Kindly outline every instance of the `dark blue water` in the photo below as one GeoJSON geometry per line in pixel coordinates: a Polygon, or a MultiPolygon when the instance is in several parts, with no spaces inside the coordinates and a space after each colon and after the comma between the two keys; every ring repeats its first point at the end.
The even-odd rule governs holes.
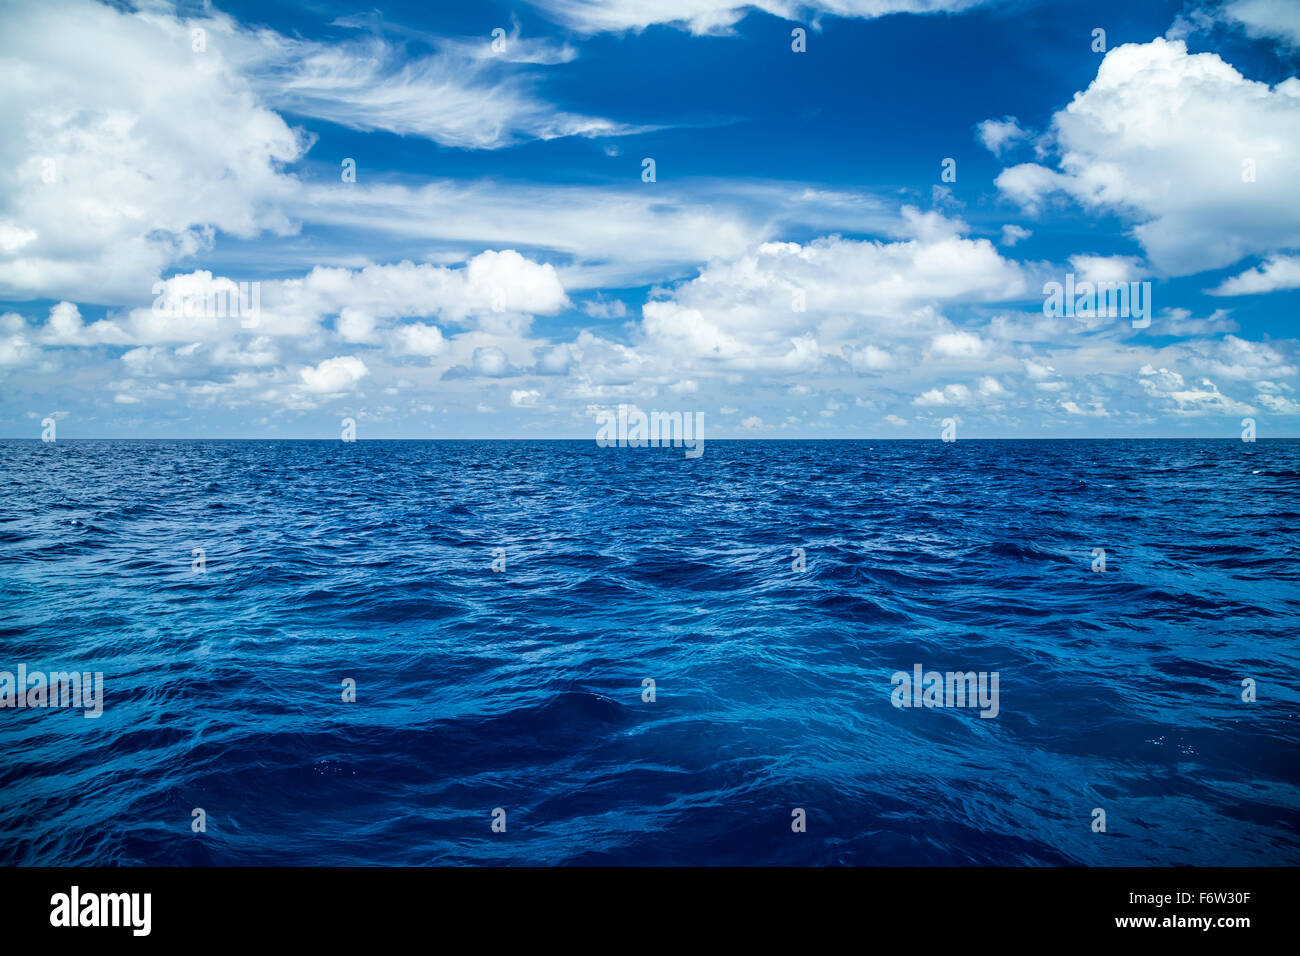
{"type": "Polygon", "coordinates": [[[594,442],[0,442],[0,669],[102,670],[106,683],[102,718],[64,709],[0,709],[0,862],[30,864],[1300,864],[1300,548],[1296,531],[1300,441],[710,442],[696,461],[673,449],[599,449],[594,442]],[[968,708],[893,708],[891,673],[927,669],[999,672],[1001,712],[991,720],[968,708]],[[192,809],[207,811],[207,833],[191,832],[192,809]],[[1257,680],[1258,701],[1241,701],[1244,677],[1257,680]],[[792,832],[792,809],[807,811],[807,833],[792,832]],[[1092,548],[1105,548],[1107,571],[1092,572],[1092,548]],[[1107,832],[1092,832],[1093,808],[1106,810],[1107,832]],[[792,548],[806,549],[806,571],[792,571],[792,548]],[[491,831],[494,808],[506,810],[506,833],[491,831]],[[192,571],[192,548],[205,549],[206,572],[192,571]],[[356,680],[357,701],[341,700],[346,678],[356,680]],[[656,681],[654,702],[642,701],[643,679],[656,681]]]}

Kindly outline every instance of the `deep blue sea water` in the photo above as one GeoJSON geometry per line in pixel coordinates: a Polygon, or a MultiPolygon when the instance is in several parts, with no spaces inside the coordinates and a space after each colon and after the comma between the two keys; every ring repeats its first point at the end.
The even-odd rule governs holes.
{"type": "Polygon", "coordinates": [[[56,709],[0,709],[0,862],[8,864],[1300,864],[1300,536],[1300,441],[712,441],[697,461],[674,449],[599,449],[594,442],[58,441],[0,441],[0,670],[100,670],[106,683],[103,717],[56,709]],[[993,720],[963,708],[894,708],[891,673],[928,669],[999,672],[1001,710],[993,720]],[[191,832],[192,809],[206,811],[207,833],[191,832]],[[807,832],[792,832],[792,809],[806,810],[807,832]],[[1092,832],[1093,808],[1106,810],[1107,832],[1092,832]],[[1241,700],[1245,677],[1257,680],[1257,701],[1241,700]],[[493,809],[506,810],[506,833],[492,832],[493,809]],[[1093,572],[1093,548],[1106,549],[1106,572],[1093,572]],[[792,570],[793,548],[805,548],[806,571],[792,570]],[[341,700],[347,678],[356,681],[356,702],[341,700]],[[644,678],[655,680],[655,701],[642,701],[644,678]],[[194,548],[203,548],[206,571],[192,570],[194,548]]]}

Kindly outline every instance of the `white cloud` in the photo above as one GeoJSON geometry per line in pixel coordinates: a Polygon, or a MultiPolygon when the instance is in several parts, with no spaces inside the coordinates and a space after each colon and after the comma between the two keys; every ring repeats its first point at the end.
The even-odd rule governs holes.
{"type": "Polygon", "coordinates": [[[0,162],[9,172],[0,183],[0,207],[5,213],[3,252],[0,256],[0,298],[65,298],[94,302],[147,299],[152,282],[169,262],[208,247],[215,230],[246,238],[267,230],[285,234],[293,228],[277,204],[296,184],[280,167],[304,155],[306,140],[260,102],[248,81],[214,50],[208,55],[191,52],[189,29],[163,13],[129,14],[99,3],[53,0],[40,4],[5,4],[0,15],[0,74],[6,93],[0,108],[0,162]]]}
{"type": "MultiPolygon", "coordinates": [[[[384,181],[380,160],[344,185],[328,166],[287,173],[309,143],[269,109],[302,97],[309,111],[358,128],[409,129],[412,135],[474,140],[475,125],[458,126],[455,97],[421,114],[410,103],[442,80],[435,66],[450,59],[473,63],[459,79],[541,102],[517,63],[567,62],[576,54],[565,42],[514,37],[504,58],[485,53],[487,39],[438,42],[409,69],[377,38],[324,46],[267,32],[258,35],[213,14],[206,54],[193,54],[185,24],[151,0],[142,15],[92,6],[67,36],[87,46],[86,62],[40,35],[36,54],[3,29],[25,18],[0,11],[0,79],[32,95],[0,102],[0,156],[16,157],[9,185],[0,183],[0,295],[49,301],[0,317],[0,374],[10,395],[79,387],[89,409],[182,422],[198,408],[247,409],[270,428],[292,419],[278,411],[315,411],[343,394],[357,420],[399,422],[418,413],[423,429],[436,394],[442,429],[477,411],[554,428],[589,404],[690,405],[742,420],[744,433],[901,426],[958,410],[988,427],[1022,429],[1074,420],[1118,425],[1260,407],[1273,415],[1296,414],[1297,342],[1231,334],[1238,328],[1226,309],[1204,314],[1165,306],[1147,335],[1080,335],[1069,320],[1051,320],[1036,308],[1045,263],[1016,262],[1006,250],[1031,230],[1012,223],[974,239],[950,190],[935,196],[935,209],[899,208],[895,198],[789,182],[666,178],[651,189],[636,180],[638,153],[608,158],[585,148],[614,184],[566,185],[505,179],[384,181]],[[148,306],[157,276],[168,294],[236,288],[232,275],[264,277],[259,285],[261,314],[247,327],[238,316],[160,314],[148,306]],[[31,145],[52,129],[60,179],[42,183],[31,145]],[[53,72],[48,96],[27,72],[51,55],[67,72],[53,72]],[[140,78],[120,78],[121,52],[144,59],[140,78]]],[[[1196,188],[1245,136],[1272,137],[1294,155],[1287,105],[1300,89],[1249,83],[1214,57],[1135,46],[1124,56],[1146,58],[1125,74],[1122,56],[1060,115],[1051,141],[1063,144],[1057,170],[1030,164],[1003,171],[1002,188],[1041,210],[1061,192],[1093,212],[1117,212],[1139,228],[1207,229],[1222,205],[1227,236],[1263,246],[1286,237],[1280,222],[1295,210],[1272,178],[1233,186],[1217,196],[1196,188]],[[1183,102],[1203,126],[1221,103],[1231,149],[1200,129],[1198,141],[1172,106],[1183,102]],[[1258,189],[1272,209],[1239,211],[1235,188],[1258,189]]],[[[1074,255],[1069,266],[1087,280],[1123,281],[1155,270],[1152,239],[1138,231],[1147,255],[1074,255]]],[[[1216,294],[1298,287],[1292,271],[1300,259],[1283,244],[1258,266],[1223,281],[1216,294]]],[[[1019,126],[984,130],[1002,152],[1026,138],[1019,126]]],[[[531,136],[525,110],[501,127],[501,143],[531,136]]],[[[84,6],[53,0],[56,27],[84,6]]]]}
{"type": "Polygon", "coordinates": [[[1146,44],[1128,44],[1108,51],[1092,84],[1053,117],[1053,131],[1060,157],[1060,172],[1030,163],[1004,170],[996,180],[1001,191],[1035,209],[1053,192],[1062,191],[1090,210],[1116,212],[1134,221],[1132,232],[1157,270],[1178,275],[1229,265],[1250,254],[1267,254],[1300,244],[1300,191],[1295,188],[1292,166],[1300,143],[1300,78],[1291,77],[1273,86],[1247,79],[1214,53],[1189,54],[1184,43],[1158,39],[1146,44]],[[1243,162],[1253,161],[1256,181],[1243,181],[1243,162]]]}
{"type": "Polygon", "coordinates": [[[893,235],[915,228],[896,209],[869,194],[816,190],[802,184],[732,180],[660,181],[652,190],[637,182],[638,167],[634,161],[627,171],[635,185],[583,186],[504,182],[436,180],[417,187],[396,184],[306,185],[290,207],[294,216],[348,237],[337,253],[347,256],[359,242],[369,249],[428,247],[432,241],[463,254],[465,246],[548,250],[567,289],[630,287],[686,277],[714,258],[735,258],[759,242],[793,228],[821,234],[850,229],[893,235]]]}
{"type": "Polygon", "coordinates": [[[1275,256],[1265,261],[1262,265],[1226,279],[1213,289],[1207,290],[1207,294],[1218,296],[1230,296],[1259,294],[1282,290],[1300,288],[1300,256],[1275,256]]]}
{"type": "Polygon", "coordinates": [[[512,374],[513,370],[508,357],[503,350],[495,346],[484,346],[475,349],[472,359],[472,367],[477,374],[487,377],[501,377],[512,374]]]}
{"type": "Polygon", "coordinates": [[[0,252],[11,254],[36,239],[39,234],[34,230],[21,228],[10,222],[0,221],[0,252]]]}
{"type": "Polygon", "coordinates": [[[1016,245],[1020,241],[1028,238],[1032,235],[1032,231],[1020,226],[1013,224],[1007,224],[1002,226],[1000,244],[1008,247],[1016,245]]]}
{"type": "Polygon", "coordinates": [[[941,388],[931,388],[913,400],[913,404],[920,406],[931,406],[964,405],[970,402],[972,397],[970,390],[965,384],[947,384],[941,388]]]}
{"type": "Polygon", "coordinates": [[[303,387],[307,392],[326,394],[336,394],[351,390],[369,373],[366,364],[356,357],[346,356],[327,359],[314,366],[304,367],[299,373],[303,387]]]}
{"type": "MultiPolygon", "coordinates": [[[[52,0],[37,4],[5,4],[0,10],[0,71],[7,94],[0,108],[0,160],[11,173],[0,185],[0,298],[65,298],[85,303],[139,304],[170,264],[210,251],[217,237],[291,236],[322,207],[339,208],[366,194],[368,170],[363,157],[358,183],[307,188],[284,168],[304,157],[313,140],[272,111],[285,108],[357,129],[381,129],[463,147],[497,147],[525,139],[626,132],[617,123],[566,114],[530,92],[530,80],[499,59],[444,52],[402,62],[397,48],[378,36],[329,44],[243,27],[222,13],[184,21],[165,3],[149,3],[136,12],[86,0],[52,0]],[[206,48],[200,53],[191,48],[191,28],[206,30],[206,48]]],[[[427,208],[406,213],[412,230],[426,238],[438,231],[427,208]]]]}
{"type": "Polygon", "coordinates": [[[621,318],[627,316],[627,309],[625,303],[619,299],[608,299],[599,298],[588,300],[581,303],[582,310],[591,317],[604,319],[621,318]]]}
{"type": "MultiPolygon", "coordinates": [[[[294,113],[311,116],[361,131],[379,130],[425,138],[446,146],[488,150],[533,139],[545,140],[569,136],[609,136],[638,131],[632,127],[600,118],[567,113],[533,94],[536,75],[511,69],[510,64],[563,62],[577,55],[572,46],[555,47],[543,40],[521,41],[517,27],[501,53],[493,53],[490,40],[470,41],[424,36],[437,50],[410,58],[407,47],[389,42],[376,32],[343,41],[323,42],[282,35],[269,29],[251,30],[216,12],[206,19],[189,21],[208,30],[210,50],[234,63],[269,105],[294,113]]],[[[340,25],[362,25],[357,19],[343,18],[340,25]]]]}
{"type": "Polygon", "coordinates": [[[409,323],[397,327],[392,331],[396,346],[395,350],[403,354],[419,356],[436,356],[445,349],[446,342],[440,329],[436,326],[417,323],[409,323]]]}
{"type": "Polygon", "coordinates": [[[937,335],[931,341],[930,350],[935,356],[957,358],[979,358],[987,352],[987,347],[983,340],[975,333],[960,330],[937,335]]]}
{"type": "Polygon", "coordinates": [[[336,330],[342,339],[346,342],[354,344],[368,344],[377,341],[376,318],[372,313],[361,309],[357,309],[349,306],[341,309],[335,325],[336,330]]]}
{"type": "Polygon", "coordinates": [[[1147,364],[1140,369],[1140,383],[1150,398],[1156,401],[1164,410],[1181,417],[1204,415],[1208,413],[1239,414],[1250,414],[1253,410],[1251,406],[1234,400],[1223,394],[1211,380],[1202,377],[1197,384],[1188,384],[1181,373],[1165,368],[1156,369],[1147,364]]]}
{"type": "Polygon", "coordinates": [[[566,343],[560,343],[545,347],[537,363],[537,371],[544,374],[558,375],[567,373],[574,364],[576,359],[576,350],[573,345],[566,343]]]}
{"type": "Polygon", "coordinates": [[[512,29],[503,36],[478,37],[446,37],[407,27],[399,27],[384,20],[381,14],[374,12],[367,14],[356,14],[336,19],[334,25],[345,26],[377,33],[388,33],[418,40],[463,59],[550,65],[572,62],[578,57],[578,49],[567,42],[556,41],[546,37],[525,37],[517,20],[512,20],[512,29]]]}
{"type": "Polygon", "coordinates": [[[977,135],[982,145],[995,155],[1000,156],[1016,144],[1027,139],[1030,134],[1020,126],[1015,116],[1007,116],[1001,120],[989,119],[977,124],[977,135]]]}
{"type": "Polygon", "coordinates": [[[752,8],[789,20],[801,19],[807,11],[843,17],[875,18],[895,13],[914,13],[959,12],[979,5],[987,0],[802,0],[749,0],[743,3],[735,0],[567,0],[532,0],[553,19],[567,27],[587,34],[608,31],[641,30],[653,24],[671,24],[698,34],[726,33],[752,8]]]}
{"type": "Polygon", "coordinates": [[[1113,256],[1101,256],[1085,254],[1069,256],[1069,262],[1079,281],[1085,281],[1095,283],[1126,283],[1144,278],[1141,261],[1138,257],[1117,255],[1113,256]]]}
{"type": "Polygon", "coordinates": [[[1296,347],[1294,342],[1272,344],[1251,341],[1229,334],[1217,341],[1188,342],[1182,348],[1193,363],[1219,378],[1250,381],[1269,380],[1294,377],[1297,373],[1296,365],[1282,350],[1284,345],[1292,351],[1296,347]]]}
{"type": "Polygon", "coordinates": [[[1067,176],[1035,163],[1025,163],[1004,169],[995,179],[995,184],[1001,192],[1020,204],[1027,212],[1034,213],[1038,212],[1045,197],[1056,191],[1067,191],[1070,181],[1067,176]]]}
{"type": "Polygon", "coordinates": [[[6,313],[0,316],[0,367],[18,367],[34,365],[42,353],[33,340],[25,319],[17,313],[6,313]]]}
{"type": "Polygon", "coordinates": [[[868,344],[860,347],[846,346],[843,353],[855,371],[878,371],[892,368],[895,364],[893,356],[886,350],[877,346],[868,344]]]}
{"type": "MultiPolygon", "coordinates": [[[[402,262],[390,265],[369,265],[357,270],[319,266],[301,278],[261,282],[256,330],[266,335],[300,337],[315,334],[327,316],[339,314],[338,331],[344,342],[379,342],[378,324],[387,320],[436,315],[452,323],[510,315],[554,314],[569,303],[554,267],[527,259],[514,250],[486,251],[475,256],[459,268],[402,262]]],[[[219,310],[200,308],[178,315],[168,308],[131,309],[124,323],[99,322],[83,332],[119,344],[156,344],[168,342],[221,342],[241,334],[246,317],[219,314],[219,310]]],[[[173,277],[162,284],[159,299],[179,303],[195,303],[214,289],[237,291],[231,280],[201,270],[173,277]]],[[[395,328],[389,337],[398,352],[415,355],[438,354],[441,329],[416,323],[407,329],[395,328]]],[[[251,293],[242,300],[251,305],[251,293]]]]}
{"type": "Polygon", "coordinates": [[[1158,334],[1183,336],[1216,335],[1237,330],[1238,326],[1226,309],[1218,309],[1208,316],[1201,318],[1195,318],[1189,309],[1171,307],[1162,310],[1156,317],[1152,330],[1158,334]]]}
{"type": "Polygon", "coordinates": [[[525,78],[499,76],[499,66],[490,60],[461,58],[442,53],[404,61],[398,49],[375,37],[340,46],[279,37],[269,41],[263,33],[261,48],[240,52],[257,56],[243,64],[269,103],[279,109],[323,119],[359,131],[383,130],[401,135],[417,135],[445,146],[491,150],[531,139],[546,140],[570,136],[621,136],[640,129],[604,119],[564,112],[533,95],[525,78]]]}
{"type": "Polygon", "coordinates": [[[1069,413],[1077,416],[1110,417],[1110,413],[1099,403],[1093,403],[1092,407],[1085,409],[1074,401],[1063,401],[1059,403],[1060,407],[1069,413]]]}
{"type": "Polygon", "coordinates": [[[1026,373],[1031,380],[1040,381],[1050,378],[1057,372],[1052,366],[1045,363],[1026,358],[1022,360],[1026,373]]]}
{"type": "Polygon", "coordinates": [[[1300,47],[1300,5],[1292,0],[1232,0],[1220,10],[1223,16],[1242,25],[1248,35],[1254,37],[1265,37],[1277,39],[1292,48],[1300,47]]]}
{"type": "Polygon", "coordinates": [[[884,369],[894,361],[886,348],[861,343],[862,337],[927,340],[938,355],[968,357],[981,353],[979,336],[955,330],[935,310],[934,303],[995,300],[1022,295],[1027,286],[1018,265],[1002,258],[988,240],[961,238],[950,220],[909,211],[907,228],[923,237],[894,242],[874,242],[828,237],[805,243],[767,243],[731,261],[715,260],[696,279],[678,286],[667,298],[647,302],[642,311],[643,346],[673,362],[743,370],[790,371],[815,368],[831,353],[859,368],[884,369]],[[804,312],[791,307],[795,292],[803,293],[804,312]]]}
{"type": "Polygon", "coordinates": [[[1256,382],[1256,400],[1263,406],[1275,414],[1284,415],[1291,415],[1300,413],[1300,403],[1286,393],[1294,393],[1294,389],[1288,385],[1266,381],[1256,382]]]}
{"type": "Polygon", "coordinates": [[[123,333],[112,323],[101,321],[87,327],[83,324],[80,310],[72,303],[63,301],[50,308],[49,317],[40,334],[42,344],[57,346],[83,346],[103,344],[122,344],[127,340],[123,333]]]}

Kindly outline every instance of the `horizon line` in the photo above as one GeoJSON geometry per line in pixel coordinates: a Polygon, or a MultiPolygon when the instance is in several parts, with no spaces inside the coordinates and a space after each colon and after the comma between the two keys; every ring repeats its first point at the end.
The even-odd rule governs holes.
{"type": "MultiPolygon", "coordinates": [[[[517,436],[475,437],[401,437],[357,438],[348,441],[335,437],[242,437],[183,436],[175,437],[131,437],[111,436],[69,437],[47,441],[38,437],[0,436],[0,442],[35,442],[54,445],[60,442],[99,441],[165,442],[184,441],[242,442],[257,441],[295,441],[328,442],[345,444],[392,441],[419,442],[493,441],[500,442],[539,441],[556,442],[595,442],[595,438],[517,436]]],[[[706,438],[704,444],[723,442],[769,442],[792,441],[817,442],[880,441],[937,442],[948,444],[976,441],[1029,441],[1033,442],[1072,441],[1241,441],[1240,437],[1214,435],[1210,436],[1100,436],[1030,437],[1008,436],[963,438],[945,442],[942,438],[893,436],[883,437],[794,437],[772,436],[706,438]]],[[[1258,436],[1257,441],[1274,441],[1297,440],[1299,435],[1258,436]]],[[[654,445],[638,446],[618,445],[613,447],[682,447],[671,443],[660,442],[654,445]]]]}

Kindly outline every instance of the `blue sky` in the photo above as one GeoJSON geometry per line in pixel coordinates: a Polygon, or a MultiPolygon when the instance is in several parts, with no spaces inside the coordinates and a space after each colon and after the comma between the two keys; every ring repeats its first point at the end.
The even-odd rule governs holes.
{"type": "Polygon", "coordinates": [[[13,173],[0,188],[0,435],[37,438],[44,418],[57,419],[59,437],[337,437],[346,416],[362,438],[594,437],[599,411],[620,404],[704,414],[708,437],[935,437],[950,418],[962,437],[1237,436],[1250,416],[1262,437],[1300,434],[1295,318],[1300,297],[1300,5],[1289,0],[1081,5],[1034,0],[828,0],[734,5],[725,0],[543,0],[514,4],[391,3],[367,13],[335,3],[0,3],[0,150],[13,173]],[[1081,280],[1150,283],[1151,323],[1044,315],[1045,283],[1081,280]],[[158,313],[159,297],[234,285],[257,283],[258,317],[158,313]],[[806,52],[792,50],[793,30],[806,30],[806,52]]]}

